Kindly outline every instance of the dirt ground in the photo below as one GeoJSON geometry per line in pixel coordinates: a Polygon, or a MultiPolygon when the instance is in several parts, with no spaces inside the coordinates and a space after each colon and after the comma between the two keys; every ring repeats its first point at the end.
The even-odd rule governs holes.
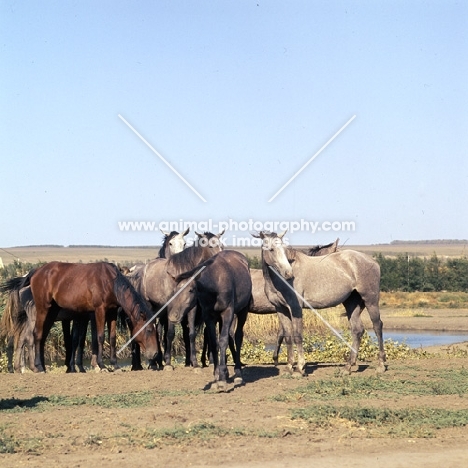
{"type": "MultiPolygon", "coordinates": [[[[231,385],[227,393],[219,393],[210,388],[212,369],[208,368],[198,371],[176,366],[174,371],[109,372],[78,374],[50,373],[42,374],[0,374],[0,400],[28,408],[18,412],[0,410],[0,441],[20,440],[24,449],[17,453],[0,455],[0,466],[5,467],[47,467],[51,466],[80,467],[94,466],[107,467],[139,466],[192,467],[212,466],[261,468],[294,467],[374,467],[378,464],[385,467],[464,467],[468,458],[468,427],[441,429],[431,438],[377,436],[365,428],[337,419],[331,427],[313,427],[303,420],[291,418],[291,410],[305,406],[298,392],[297,400],[285,400],[277,397],[297,389],[312,381],[332,377],[337,373],[337,365],[307,365],[307,377],[300,379],[287,377],[271,364],[247,366],[244,370],[245,385],[235,388],[231,385]],[[130,406],[114,404],[87,404],[97,397],[128,395],[152,395],[148,404],[130,406]],[[226,429],[217,436],[185,438],[180,435],[172,440],[161,437],[161,430],[180,431],[188,436],[193,429],[207,426],[226,429]],[[81,399],[82,404],[47,406],[47,410],[40,410],[40,402],[61,399],[81,399]],[[243,428],[244,435],[236,435],[236,428],[243,428]],[[257,435],[245,436],[246,430],[257,435]]],[[[384,401],[393,407],[406,408],[425,406],[455,410],[468,409],[467,395],[408,395],[384,401]]],[[[401,373],[402,366],[410,365],[418,379],[424,379],[424,371],[467,368],[467,358],[435,358],[402,362],[390,362],[384,379],[390,381],[401,373]]],[[[374,365],[360,365],[355,375],[375,375],[374,365]]],[[[382,402],[370,397],[365,404],[379,406],[382,402]]]]}

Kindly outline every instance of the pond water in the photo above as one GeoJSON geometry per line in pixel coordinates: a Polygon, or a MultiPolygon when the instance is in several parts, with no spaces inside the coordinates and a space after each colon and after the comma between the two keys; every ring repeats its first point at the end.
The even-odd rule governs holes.
{"type": "MultiPolygon", "coordinates": [[[[468,341],[468,332],[461,332],[415,331],[408,331],[396,330],[384,331],[384,340],[389,339],[397,342],[406,344],[412,348],[415,348],[438,345],[449,345],[466,341],[468,341]]],[[[375,338],[375,335],[373,331],[368,331],[371,337],[375,338]]]]}

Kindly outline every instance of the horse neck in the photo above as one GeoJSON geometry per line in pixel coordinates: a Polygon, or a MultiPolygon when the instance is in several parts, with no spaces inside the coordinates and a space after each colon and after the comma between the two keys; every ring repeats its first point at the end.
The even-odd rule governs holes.
{"type": "Polygon", "coordinates": [[[114,286],[114,291],[117,301],[131,321],[133,326],[142,319],[141,314],[144,310],[144,306],[142,304],[141,299],[135,289],[127,278],[118,271],[114,286]]]}

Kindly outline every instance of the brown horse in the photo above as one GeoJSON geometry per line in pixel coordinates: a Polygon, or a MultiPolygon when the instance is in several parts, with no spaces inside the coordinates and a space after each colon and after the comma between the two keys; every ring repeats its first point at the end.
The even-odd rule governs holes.
{"type": "Polygon", "coordinates": [[[146,323],[151,314],[143,300],[115,265],[103,262],[88,264],[79,264],[55,262],[50,262],[29,273],[25,278],[20,278],[17,287],[21,288],[30,285],[36,309],[36,321],[34,331],[35,367],[37,372],[45,372],[44,357],[44,347],[47,336],[58,314],[60,308],[71,310],[78,314],[87,314],[91,311],[95,312],[98,343],[97,363],[100,368],[104,367],[102,358],[104,339],[104,329],[107,313],[115,314],[116,308],[121,307],[132,322],[133,335],[148,359],[152,359],[158,352],[159,346],[154,324],[146,323]]]}
{"type": "MultiPolygon", "coordinates": [[[[34,330],[36,319],[36,310],[30,286],[26,286],[18,291],[12,291],[8,296],[0,326],[0,338],[7,338],[7,348],[8,368],[9,372],[25,372],[26,356],[28,357],[29,368],[34,371],[35,354],[34,349],[34,330]]],[[[88,316],[61,309],[57,316],[57,321],[61,322],[64,336],[65,354],[65,363],[68,373],[76,372],[76,367],[82,372],[86,372],[83,363],[84,347],[89,320],[92,324],[91,329],[93,354],[91,363],[91,367],[96,367],[97,345],[96,328],[93,312],[88,316]],[[71,321],[73,324],[70,331],[71,321]]],[[[109,335],[109,341],[113,343],[108,319],[109,335]]],[[[111,348],[111,356],[115,351],[115,345],[113,351],[111,348]]]]}

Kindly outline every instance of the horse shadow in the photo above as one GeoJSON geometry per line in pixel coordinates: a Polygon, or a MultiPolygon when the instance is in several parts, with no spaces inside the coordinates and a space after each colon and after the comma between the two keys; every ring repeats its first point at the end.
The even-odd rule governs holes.
{"type": "Polygon", "coordinates": [[[4,411],[18,409],[29,408],[33,408],[37,406],[41,402],[49,401],[48,397],[37,396],[29,399],[19,399],[15,398],[5,399],[0,399],[0,411],[4,411]]]}
{"type": "MultiPolygon", "coordinates": [[[[316,372],[315,371],[321,368],[336,368],[337,371],[341,371],[344,367],[344,363],[323,363],[313,362],[311,363],[307,363],[305,367],[305,373],[307,376],[312,375],[316,372]]],[[[367,370],[371,366],[368,364],[360,364],[355,366],[352,371],[352,374],[361,373],[367,370]]]]}
{"type": "MultiPolygon", "coordinates": [[[[261,380],[280,376],[281,375],[286,375],[286,370],[285,372],[286,365],[280,365],[279,366],[253,365],[248,365],[242,368],[243,385],[251,384],[261,380]]],[[[321,363],[313,362],[311,363],[307,363],[305,367],[305,376],[311,376],[320,368],[334,368],[338,371],[343,370],[343,363],[321,363]]],[[[353,374],[357,373],[361,373],[367,370],[370,366],[367,364],[359,364],[352,372],[353,374]]],[[[212,386],[213,382],[209,382],[203,389],[203,391],[207,391],[213,388],[212,386]]],[[[224,392],[226,393],[231,393],[237,387],[235,385],[224,392]]],[[[230,385],[233,383],[234,375],[231,375],[227,381],[230,385]]]]}

